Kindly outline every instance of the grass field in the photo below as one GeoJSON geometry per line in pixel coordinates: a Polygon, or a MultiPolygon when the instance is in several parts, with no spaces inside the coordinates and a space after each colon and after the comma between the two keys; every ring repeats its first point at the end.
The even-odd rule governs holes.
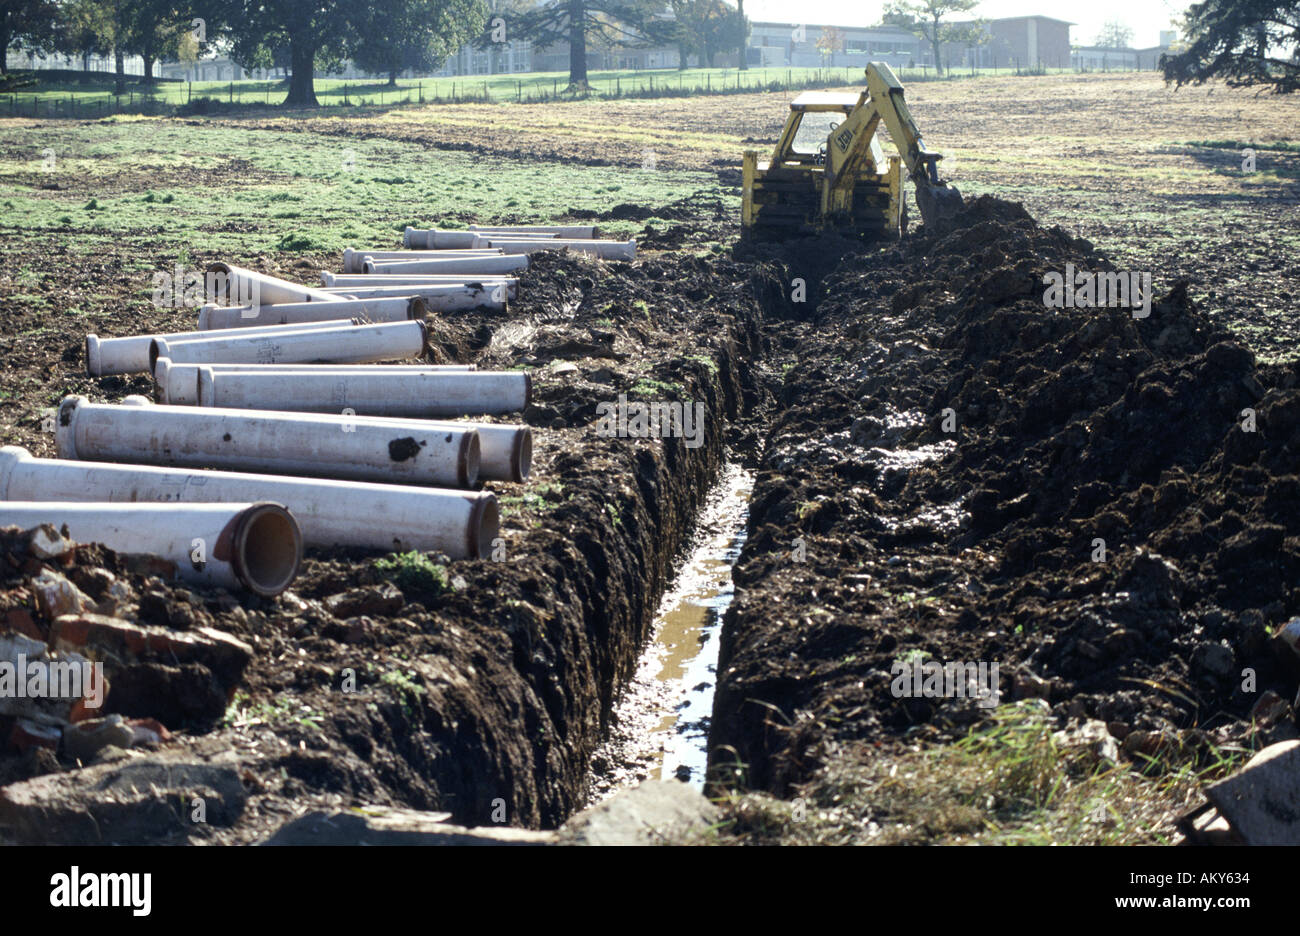
{"type": "MultiPolygon", "coordinates": [[[[695,194],[736,200],[740,152],[770,145],[783,123],[789,93],[768,93],[647,100],[553,102],[545,106],[470,104],[362,112],[340,109],[309,116],[267,111],[205,119],[115,117],[85,122],[16,120],[0,123],[0,229],[19,252],[39,259],[51,249],[128,251],[130,265],[166,268],[187,252],[302,254],[365,245],[394,244],[405,224],[476,219],[501,223],[551,220],[573,209],[602,211],[622,202],[657,208],[695,194]]],[[[1173,90],[1146,73],[1081,76],[1001,77],[915,84],[908,97],[930,145],[945,153],[944,171],[968,194],[990,193],[1021,200],[1042,220],[1087,236],[1137,268],[1154,269],[1161,280],[1191,277],[1194,295],[1229,295],[1236,328],[1259,339],[1262,354],[1291,354],[1284,327],[1294,315],[1286,286],[1300,248],[1296,206],[1300,204],[1299,101],[1210,87],[1173,90]],[[1241,149],[1256,149],[1256,171],[1243,173],[1241,149]],[[1205,264],[1207,245],[1234,262],[1205,264]]],[[[640,224],[616,221],[605,226],[614,236],[632,234],[640,224]]]]}

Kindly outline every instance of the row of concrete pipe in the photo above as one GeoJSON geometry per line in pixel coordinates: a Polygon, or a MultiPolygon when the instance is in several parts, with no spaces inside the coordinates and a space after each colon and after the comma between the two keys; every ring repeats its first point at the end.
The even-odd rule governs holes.
{"type": "Polygon", "coordinates": [[[308,287],[222,262],[209,267],[209,296],[195,331],[114,338],[86,337],[87,369],[92,376],[150,373],[160,404],[135,394],[114,406],[66,396],[55,415],[56,459],[37,458],[18,446],[0,447],[0,526],[53,524],[74,540],[166,557],[184,579],[272,597],[287,588],[299,572],[304,546],[441,551],[454,559],[486,556],[494,547],[500,521],[494,493],[475,489],[483,480],[523,482],[531,471],[532,441],[528,426],[444,420],[476,413],[496,415],[524,410],[530,399],[532,378],[525,372],[483,372],[470,365],[398,365],[393,362],[422,357],[428,347],[428,312],[480,307],[504,310],[534,249],[567,249],[613,258],[634,256],[635,242],[596,241],[594,227],[471,228],[467,231],[407,230],[402,251],[344,251],[343,274],[322,273],[322,287],[308,287]]]}

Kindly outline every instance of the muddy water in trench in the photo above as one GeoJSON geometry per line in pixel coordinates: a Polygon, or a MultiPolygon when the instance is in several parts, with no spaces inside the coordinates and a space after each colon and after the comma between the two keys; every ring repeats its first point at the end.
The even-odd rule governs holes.
{"type": "Polygon", "coordinates": [[[709,718],[712,708],[722,617],[735,594],[730,571],[744,544],[753,474],[734,462],[726,464],[700,515],[688,556],[661,602],[651,636],[635,674],[615,706],[609,739],[593,754],[588,799],[595,803],[621,788],[644,779],[679,779],[701,790],[705,779],[709,718]]]}

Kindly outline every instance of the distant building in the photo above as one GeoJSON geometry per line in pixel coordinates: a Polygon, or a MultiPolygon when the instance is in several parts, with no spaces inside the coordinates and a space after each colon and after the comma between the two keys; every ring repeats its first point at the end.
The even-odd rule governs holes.
{"type": "Polygon", "coordinates": [[[862,28],[816,24],[752,22],[749,40],[748,64],[755,67],[841,67],[864,66],[871,61],[885,61],[896,68],[916,62],[921,40],[910,31],[896,27],[884,26],[862,28]],[[822,44],[839,46],[825,51],[817,43],[824,39],[833,41],[822,44]]]}
{"type": "MultiPolygon", "coordinates": [[[[985,20],[983,24],[983,40],[976,43],[944,43],[941,47],[945,67],[1019,68],[1026,70],[1069,67],[1071,63],[1070,28],[1074,23],[1036,15],[985,20]]],[[[927,42],[923,63],[934,64],[927,42]]],[[[972,25],[974,21],[966,21],[955,25],[972,25]]]]}
{"type": "Polygon", "coordinates": [[[1176,33],[1172,31],[1160,31],[1160,45],[1142,49],[1121,48],[1123,49],[1092,46],[1077,47],[1072,51],[1071,60],[1072,67],[1080,71],[1141,70],[1155,70],[1158,66],[1161,55],[1168,51],[1176,40],[1176,33]]]}

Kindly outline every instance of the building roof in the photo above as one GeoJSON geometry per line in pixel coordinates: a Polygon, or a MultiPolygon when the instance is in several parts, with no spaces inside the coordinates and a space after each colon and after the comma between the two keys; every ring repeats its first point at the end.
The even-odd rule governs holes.
{"type": "Polygon", "coordinates": [[[1045,20],[1069,26],[1076,25],[1076,23],[1042,15],[1029,15],[1027,16],[1006,17],[992,18],[987,21],[992,22],[1008,22],[1020,20],[1033,19],[1045,20]]]}

